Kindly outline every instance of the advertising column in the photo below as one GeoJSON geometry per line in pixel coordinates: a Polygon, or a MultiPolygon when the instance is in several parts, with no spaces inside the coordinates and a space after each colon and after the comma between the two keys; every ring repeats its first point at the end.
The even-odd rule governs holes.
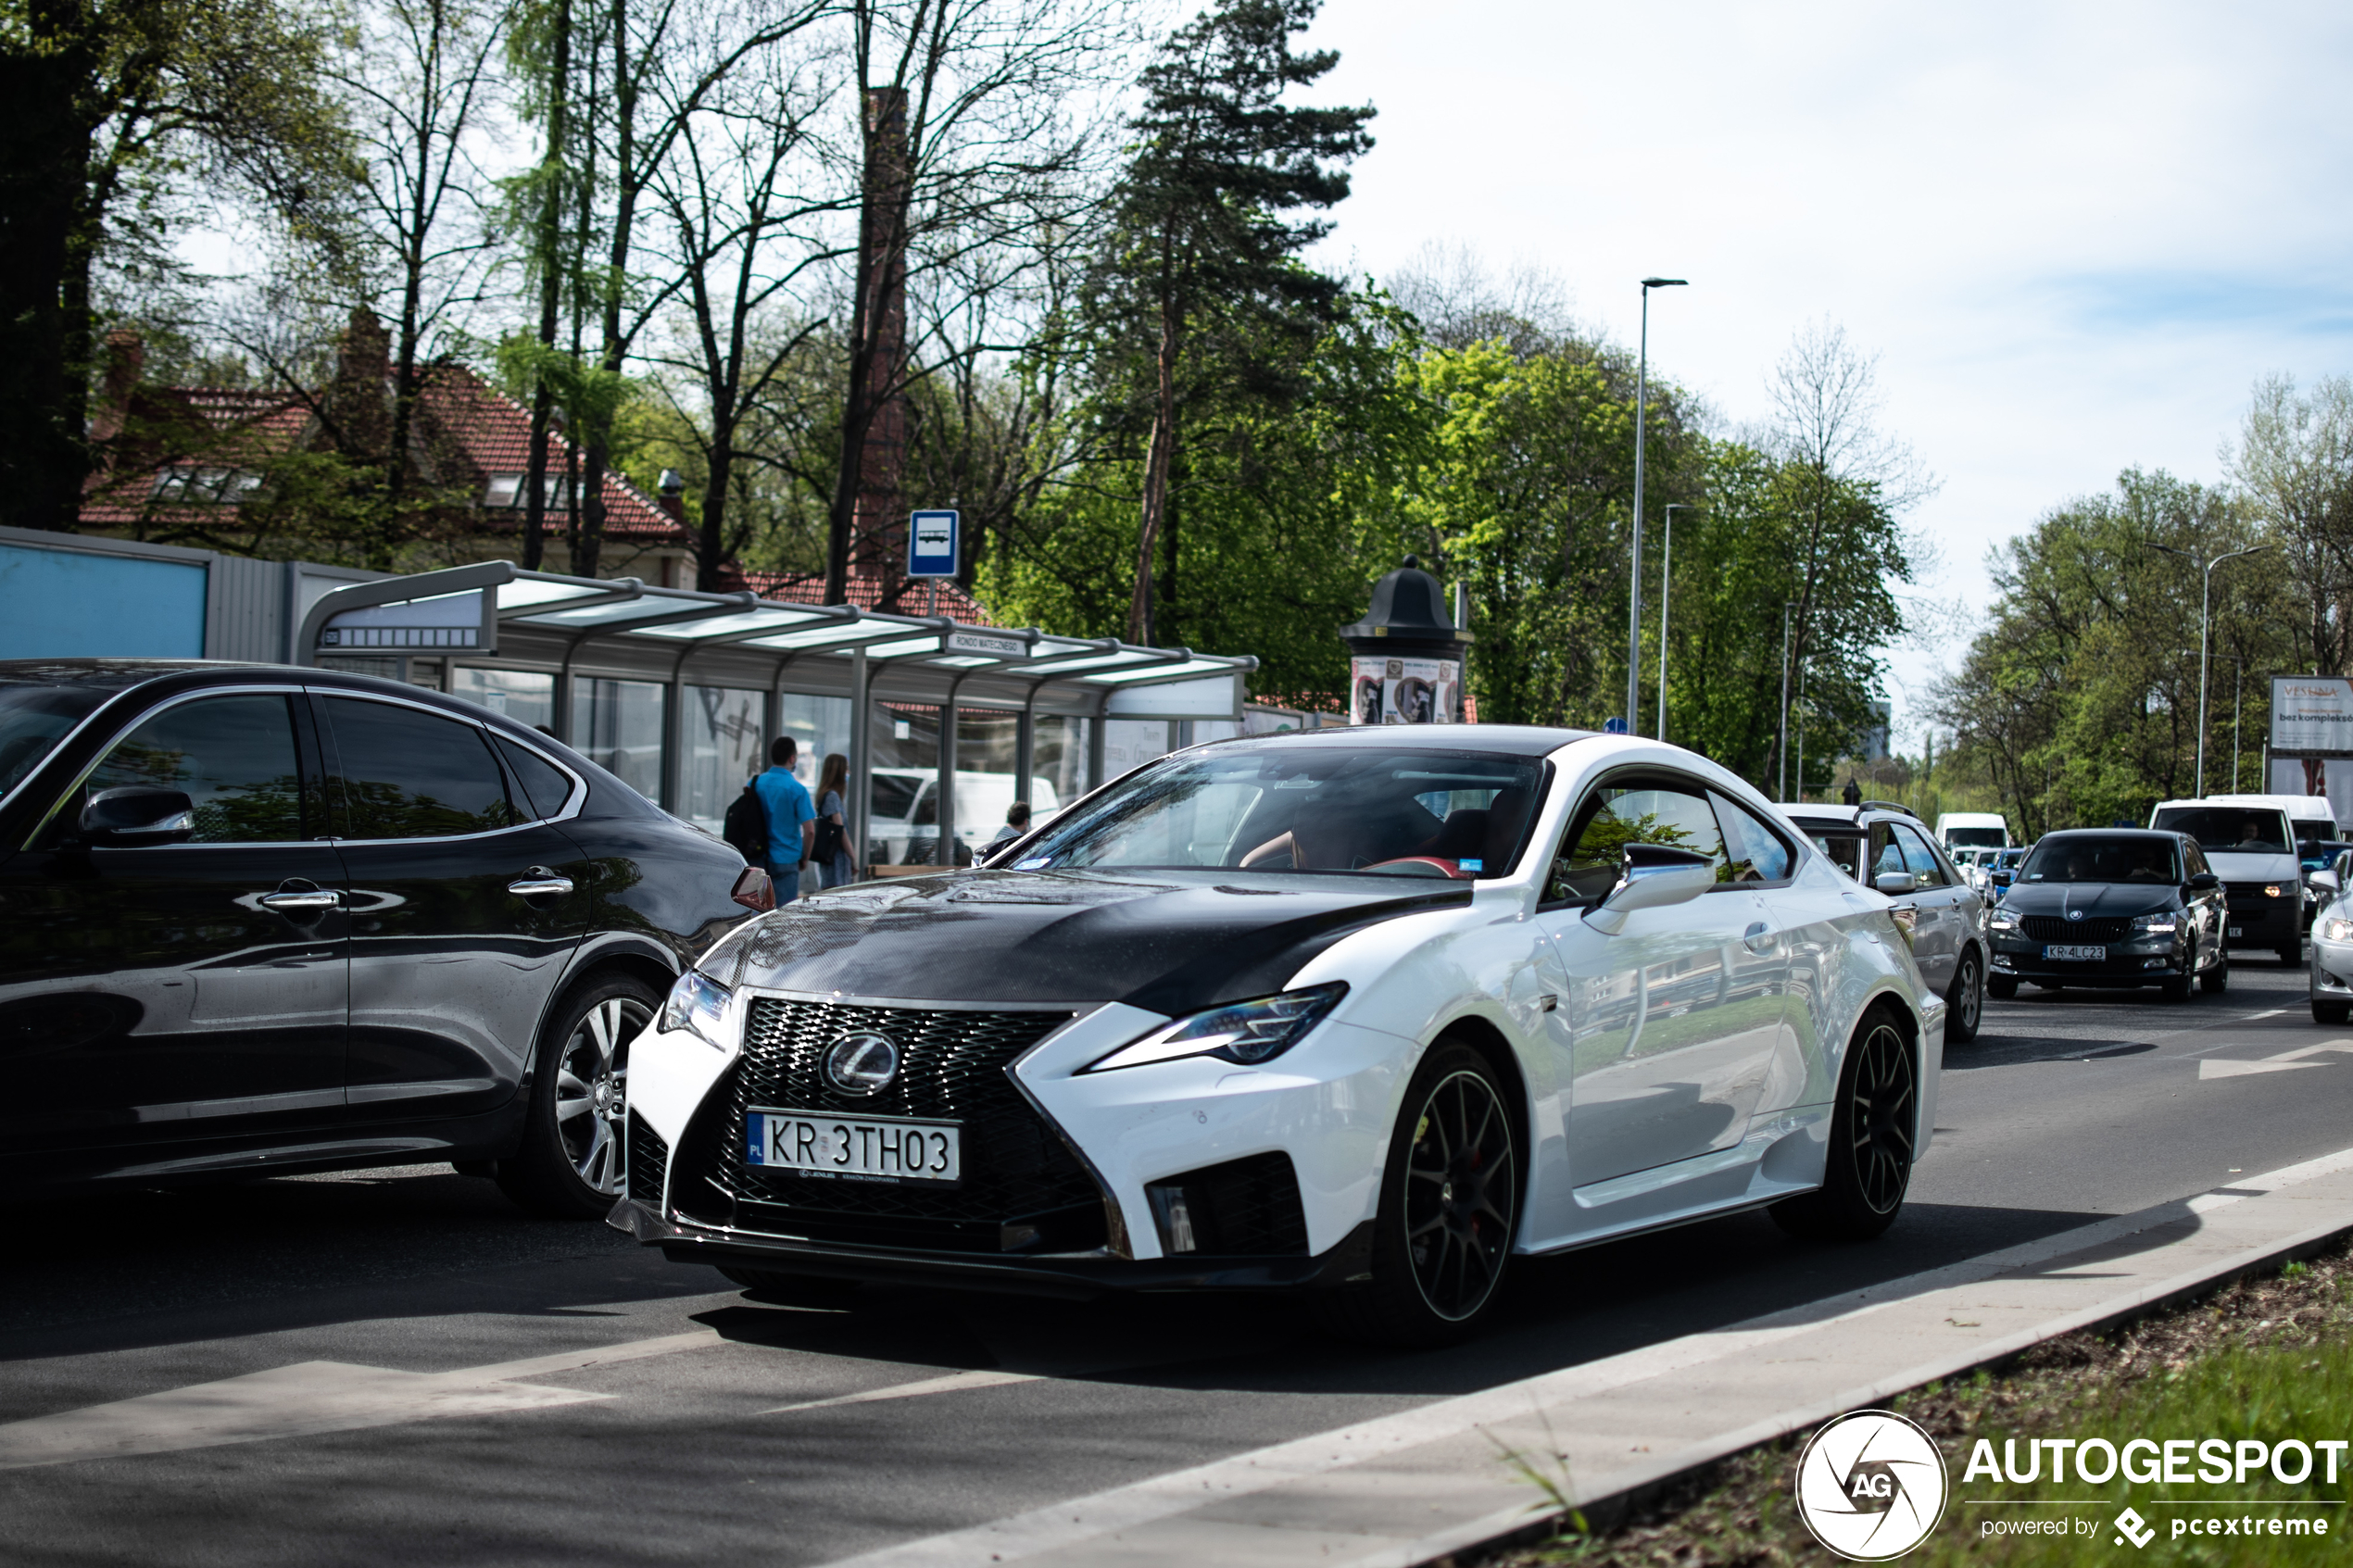
{"type": "Polygon", "coordinates": [[[1356,724],[1458,723],[1464,721],[1463,680],[1469,633],[1456,627],[1445,613],[1440,583],[1409,556],[1403,566],[1376,583],[1365,620],[1339,630],[1351,653],[1350,721],[1356,724]]]}

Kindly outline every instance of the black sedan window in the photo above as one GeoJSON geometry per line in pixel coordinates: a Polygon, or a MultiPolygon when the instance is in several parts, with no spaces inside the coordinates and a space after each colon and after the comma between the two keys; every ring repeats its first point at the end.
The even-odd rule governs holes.
{"type": "Polygon", "coordinates": [[[2172,844],[2162,838],[2085,835],[2046,839],[2032,851],[2023,869],[2021,880],[2031,884],[2175,884],[2183,880],[2176,865],[2172,844]]]}
{"type": "Polygon", "coordinates": [[[111,690],[93,685],[10,684],[0,685],[0,795],[5,795],[25,778],[82,719],[115,694],[111,690]]]}
{"type": "Polygon", "coordinates": [[[286,843],[304,838],[300,770],[287,696],[269,694],[234,694],[181,702],[150,718],[118,744],[89,777],[90,791],[140,785],[182,790],[194,802],[195,843],[286,843]]]}
{"type": "Polygon", "coordinates": [[[523,816],[510,810],[500,770],[481,732],[472,725],[395,704],[330,696],[325,702],[331,716],[350,838],[390,839],[459,835],[510,825],[523,816]]]}
{"type": "Polygon", "coordinates": [[[1189,759],[1139,771],[1032,848],[1014,869],[1103,867],[1218,867],[1248,872],[1332,872],[1465,878],[1500,875],[1508,870],[1541,785],[1541,763],[1513,758],[1317,745],[1235,751],[1189,759]]]}

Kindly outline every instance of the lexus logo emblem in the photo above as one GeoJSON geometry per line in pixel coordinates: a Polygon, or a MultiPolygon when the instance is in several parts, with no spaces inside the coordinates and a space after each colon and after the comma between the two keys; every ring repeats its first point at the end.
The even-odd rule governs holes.
{"type": "Polygon", "coordinates": [[[844,1035],[826,1048],[823,1062],[824,1076],[829,1085],[841,1093],[862,1097],[879,1093],[893,1084],[900,1068],[900,1049],[893,1040],[878,1033],[860,1032],[844,1035]]]}

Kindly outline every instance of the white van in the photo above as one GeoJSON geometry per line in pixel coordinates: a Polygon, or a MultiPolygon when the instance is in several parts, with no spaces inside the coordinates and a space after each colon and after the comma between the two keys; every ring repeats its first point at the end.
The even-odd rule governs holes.
{"type": "MultiPolygon", "coordinates": [[[[936,769],[872,768],[868,859],[870,864],[937,864],[937,776],[936,769]]],[[[1015,797],[1013,774],[958,770],[955,774],[956,840],[975,852],[997,834],[1015,797]]],[[[1029,798],[1035,822],[1059,810],[1059,797],[1050,780],[1033,775],[1029,798]]]]}
{"type": "Polygon", "coordinates": [[[2296,841],[2326,841],[2339,838],[2333,805],[2326,797],[2246,794],[2206,797],[2206,803],[2217,806],[2247,806],[2275,808],[2288,814],[2296,841]]]}
{"type": "Polygon", "coordinates": [[[2334,826],[2324,798],[2247,795],[2159,802],[2153,811],[2149,827],[2183,833],[2197,842],[2215,875],[2224,883],[2227,898],[2226,940],[2230,946],[2271,948],[2289,965],[2301,967],[2306,920],[2303,873],[2296,846],[2305,825],[2320,828],[2324,837],[2334,826]]]}
{"type": "Polygon", "coordinates": [[[1949,851],[1965,847],[2003,849],[2011,847],[2006,818],[2001,813],[1958,812],[1940,814],[1935,826],[1935,837],[1949,851]]]}

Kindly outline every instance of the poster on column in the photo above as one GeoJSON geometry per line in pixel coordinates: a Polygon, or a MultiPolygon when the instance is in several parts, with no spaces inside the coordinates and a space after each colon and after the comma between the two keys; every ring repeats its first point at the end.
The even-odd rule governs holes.
{"type": "Polygon", "coordinates": [[[1446,659],[1359,656],[1353,660],[1351,719],[1356,724],[1456,723],[1460,706],[1460,662],[1446,659]]]}

